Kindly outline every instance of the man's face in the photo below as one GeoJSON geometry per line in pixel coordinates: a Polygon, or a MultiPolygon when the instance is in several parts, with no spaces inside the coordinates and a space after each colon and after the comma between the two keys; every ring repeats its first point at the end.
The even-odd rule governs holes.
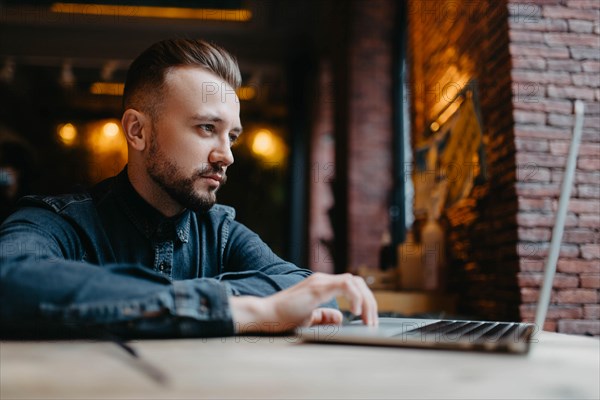
{"type": "Polygon", "coordinates": [[[197,67],[177,67],[168,72],[165,78],[165,87],[161,95],[158,115],[154,119],[146,161],[146,168],[151,179],[166,193],[181,206],[197,211],[208,210],[216,201],[216,191],[226,182],[226,168],[234,162],[231,146],[241,132],[241,125],[239,117],[239,101],[233,88],[213,74],[197,67]]]}

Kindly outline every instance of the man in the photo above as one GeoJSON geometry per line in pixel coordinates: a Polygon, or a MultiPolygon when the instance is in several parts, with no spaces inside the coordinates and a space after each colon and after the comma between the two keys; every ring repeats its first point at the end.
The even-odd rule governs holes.
{"type": "Polygon", "coordinates": [[[135,336],[210,336],[252,332],[280,332],[307,325],[342,322],[342,314],[336,309],[319,307],[339,294],[349,298],[353,313],[361,315],[366,324],[377,324],[377,307],[372,294],[362,279],[346,274],[338,276],[310,273],[280,259],[252,232],[234,220],[234,210],[215,204],[217,190],[226,181],[226,170],[234,162],[231,147],[242,131],[239,115],[239,100],[234,92],[241,82],[239,69],[233,57],[219,47],[200,41],[178,39],[160,42],[150,47],[132,63],[126,79],[122,124],[128,146],[128,165],[120,174],[99,184],[88,193],[49,197],[26,197],[21,202],[21,208],[0,227],[1,320],[3,329],[22,331],[24,327],[96,327],[135,336]]]}

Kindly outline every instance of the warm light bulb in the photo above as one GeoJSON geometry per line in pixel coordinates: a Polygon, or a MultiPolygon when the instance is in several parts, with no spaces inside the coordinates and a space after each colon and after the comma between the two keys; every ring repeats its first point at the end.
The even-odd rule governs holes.
{"type": "Polygon", "coordinates": [[[253,141],[252,148],[253,152],[259,155],[266,156],[272,155],[275,151],[276,145],[275,145],[272,133],[266,130],[260,130],[256,135],[253,141]]]}
{"type": "Polygon", "coordinates": [[[116,123],[112,122],[108,122],[103,125],[102,130],[103,135],[107,137],[115,137],[119,132],[119,127],[116,123]]]}
{"type": "Polygon", "coordinates": [[[251,86],[242,86],[236,90],[237,95],[240,100],[251,100],[255,98],[257,93],[257,89],[255,87],[251,86]]]}
{"type": "Polygon", "coordinates": [[[74,125],[70,123],[68,123],[61,126],[60,127],[58,131],[58,135],[61,141],[62,142],[66,145],[71,145],[75,142],[77,135],[77,131],[74,125]]]}

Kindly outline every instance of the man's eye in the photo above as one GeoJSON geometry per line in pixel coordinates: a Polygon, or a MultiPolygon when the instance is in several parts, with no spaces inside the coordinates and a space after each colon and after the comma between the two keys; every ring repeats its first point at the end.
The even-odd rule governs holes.
{"type": "Polygon", "coordinates": [[[239,137],[239,135],[231,134],[230,137],[230,145],[233,146],[237,141],[239,137]]]}
{"type": "Polygon", "coordinates": [[[202,125],[198,125],[198,128],[207,132],[214,132],[215,128],[214,125],[208,124],[200,124],[202,125]]]}

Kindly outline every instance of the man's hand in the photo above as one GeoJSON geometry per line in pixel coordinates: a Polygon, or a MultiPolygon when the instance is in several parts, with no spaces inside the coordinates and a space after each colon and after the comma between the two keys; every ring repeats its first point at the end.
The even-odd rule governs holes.
{"type": "Polygon", "coordinates": [[[262,332],[274,333],[288,331],[298,327],[325,324],[341,324],[343,317],[339,310],[327,308],[317,308],[322,304],[327,302],[338,296],[344,296],[349,300],[352,314],[361,315],[364,324],[377,325],[377,305],[373,295],[362,278],[350,274],[334,275],[315,273],[303,281],[287,289],[265,298],[252,297],[248,296],[229,298],[237,333],[262,332]]]}

